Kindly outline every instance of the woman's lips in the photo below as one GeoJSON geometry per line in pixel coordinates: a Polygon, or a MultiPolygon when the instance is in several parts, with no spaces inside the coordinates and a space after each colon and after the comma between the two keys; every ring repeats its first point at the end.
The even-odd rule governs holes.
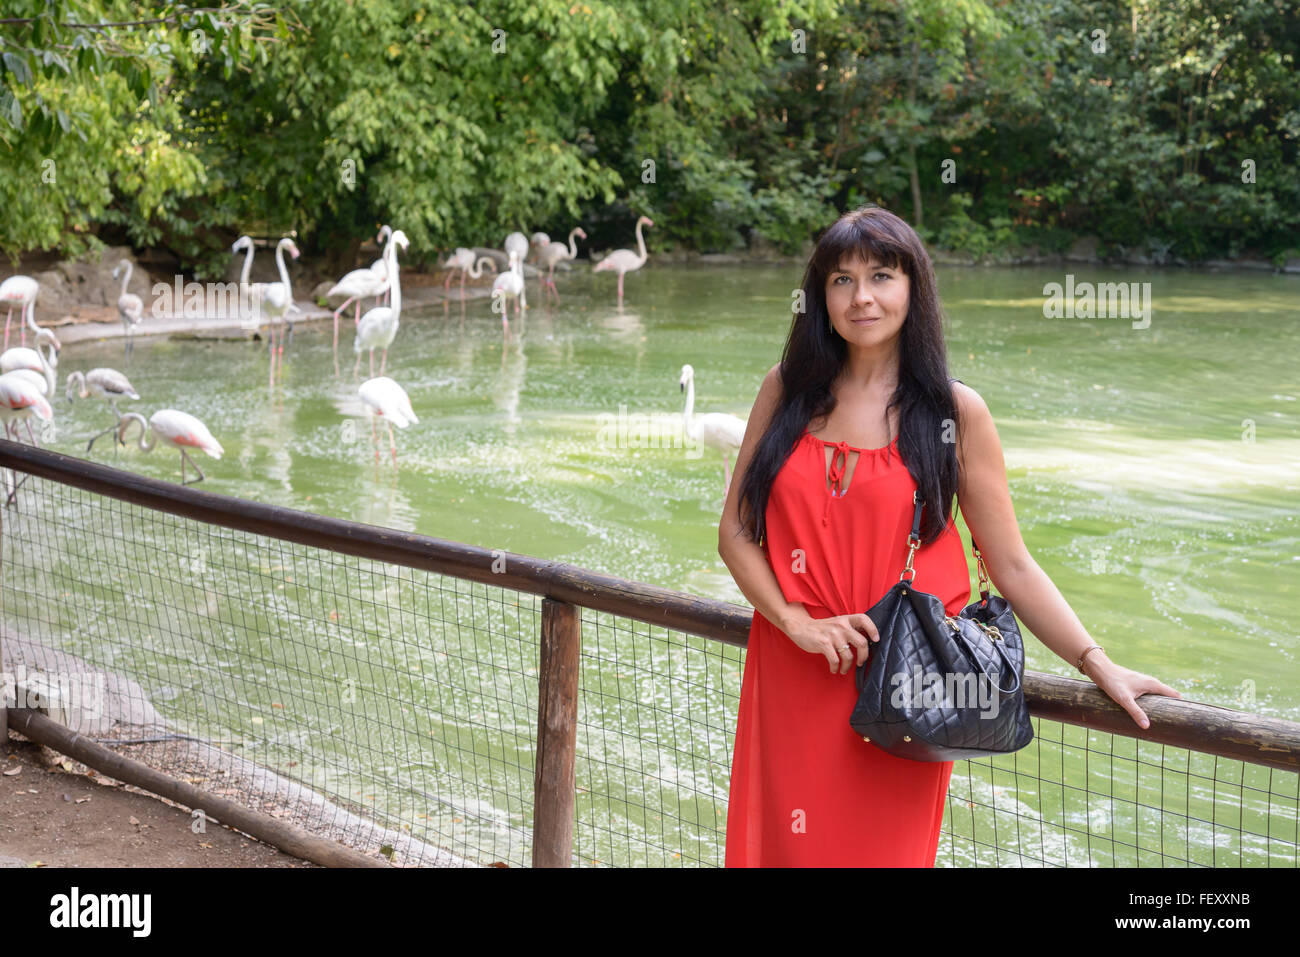
{"type": "Polygon", "coordinates": [[[871,317],[873,318],[853,319],[849,321],[859,324],[864,324],[873,322],[878,321],[879,317],[871,317]]]}

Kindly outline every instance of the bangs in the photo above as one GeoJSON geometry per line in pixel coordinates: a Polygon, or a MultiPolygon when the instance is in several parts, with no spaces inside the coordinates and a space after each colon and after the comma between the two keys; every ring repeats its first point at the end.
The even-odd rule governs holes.
{"type": "Polygon", "coordinates": [[[914,273],[911,253],[901,237],[892,235],[887,223],[865,212],[861,215],[847,217],[833,225],[822,238],[817,247],[815,257],[815,268],[823,280],[842,266],[856,258],[866,263],[874,262],[888,268],[900,269],[910,276],[914,273]]]}

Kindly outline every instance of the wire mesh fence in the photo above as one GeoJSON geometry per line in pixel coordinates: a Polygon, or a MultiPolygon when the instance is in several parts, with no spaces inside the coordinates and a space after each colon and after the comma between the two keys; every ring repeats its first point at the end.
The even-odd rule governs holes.
{"type": "MultiPolygon", "coordinates": [[[[81,676],[81,700],[71,702],[85,733],[138,760],[313,832],[407,866],[528,865],[532,854],[542,605],[539,595],[212,524],[32,475],[3,517],[0,568],[5,664],[16,675],[81,676]]],[[[1035,741],[1016,754],[956,763],[947,798],[937,866],[1297,866],[1298,774],[1035,717],[1035,741]]],[[[575,866],[721,866],[724,860],[727,801],[744,651],[733,644],[582,607],[578,679],[573,862],[575,866]]]]}

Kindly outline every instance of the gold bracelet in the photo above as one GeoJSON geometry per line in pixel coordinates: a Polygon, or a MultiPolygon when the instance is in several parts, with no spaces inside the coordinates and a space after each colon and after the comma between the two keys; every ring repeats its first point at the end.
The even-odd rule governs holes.
{"type": "Polygon", "coordinates": [[[1082,652],[1076,665],[1078,671],[1088,677],[1082,666],[1087,654],[1094,650],[1102,650],[1104,653],[1104,649],[1102,646],[1094,644],[1082,652]]]}

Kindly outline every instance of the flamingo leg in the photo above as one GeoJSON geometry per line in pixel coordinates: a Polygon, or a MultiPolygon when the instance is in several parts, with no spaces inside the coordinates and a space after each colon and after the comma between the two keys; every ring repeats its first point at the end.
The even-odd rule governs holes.
{"type": "Polygon", "coordinates": [[[355,297],[349,297],[334,313],[334,339],[333,346],[337,351],[338,339],[338,330],[339,316],[346,308],[350,304],[354,301],[355,297]]]}
{"type": "Polygon", "coordinates": [[[356,355],[356,360],[354,364],[354,379],[358,378],[359,367],[360,361],[360,357],[361,353],[358,351],[356,355]]]}
{"type": "Polygon", "coordinates": [[[380,375],[382,376],[385,374],[386,366],[387,347],[385,347],[382,354],[380,375]]]}
{"type": "Polygon", "coordinates": [[[373,354],[374,350],[372,347],[369,351],[369,374],[371,378],[374,378],[373,360],[373,354]]]}
{"type": "Polygon", "coordinates": [[[623,284],[623,273],[619,273],[618,278],[618,299],[620,304],[622,303],[624,295],[623,284]]]}
{"type": "Polygon", "coordinates": [[[356,303],[354,319],[354,327],[359,327],[360,313],[360,303],[359,298],[356,303]]]}
{"type": "Polygon", "coordinates": [[[87,454],[91,451],[93,445],[98,438],[110,432],[116,431],[120,422],[120,415],[119,418],[119,422],[97,433],[89,439],[86,449],[87,454]]]}
{"type": "Polygon", "coordinates": [[[461,272],[460,290],[462,301],[464,298],[465,284],[467,273],[467,271],[463,270],[461,272]]]}
{"type": "Polygon", "coordinates": [[[8,348],[10,325],[13,308],[11,304],[7,314],[4,341],[4,349],[8,348]]]}
{"type": "Polygon", "coordinates": [[[395,443],[392,426],[391,422],[386,422],[394,466],[396,467],[397,463],[395,443]]]}
{"type": "Polygon", "coordinates": [[[372,445],[374,449],[375,459],[376,464],[378,464],[379,458],[379,450],[377,432],[376,434],[374,415],[370,416],[370,424],[372,435],[372,445]]]}
{"type": "Polygon", "coordinates": [[[192,484],[185,482],[184,477],[185,463],[188,462],[198,474],[198,478],[193,480],[193,482],[203,481],[206,477],[202,470],[194,460],[190,459],[183,447],[181,450],[182,464],[182,484],[192,484]]]}
{"type": "Polygon", "coordinates": [[[449,291],[451,281],[455,274],[456,270],[457,269],[453,268],[448,271],[446,280],[444,284],[444,291],[449,291]]]}

